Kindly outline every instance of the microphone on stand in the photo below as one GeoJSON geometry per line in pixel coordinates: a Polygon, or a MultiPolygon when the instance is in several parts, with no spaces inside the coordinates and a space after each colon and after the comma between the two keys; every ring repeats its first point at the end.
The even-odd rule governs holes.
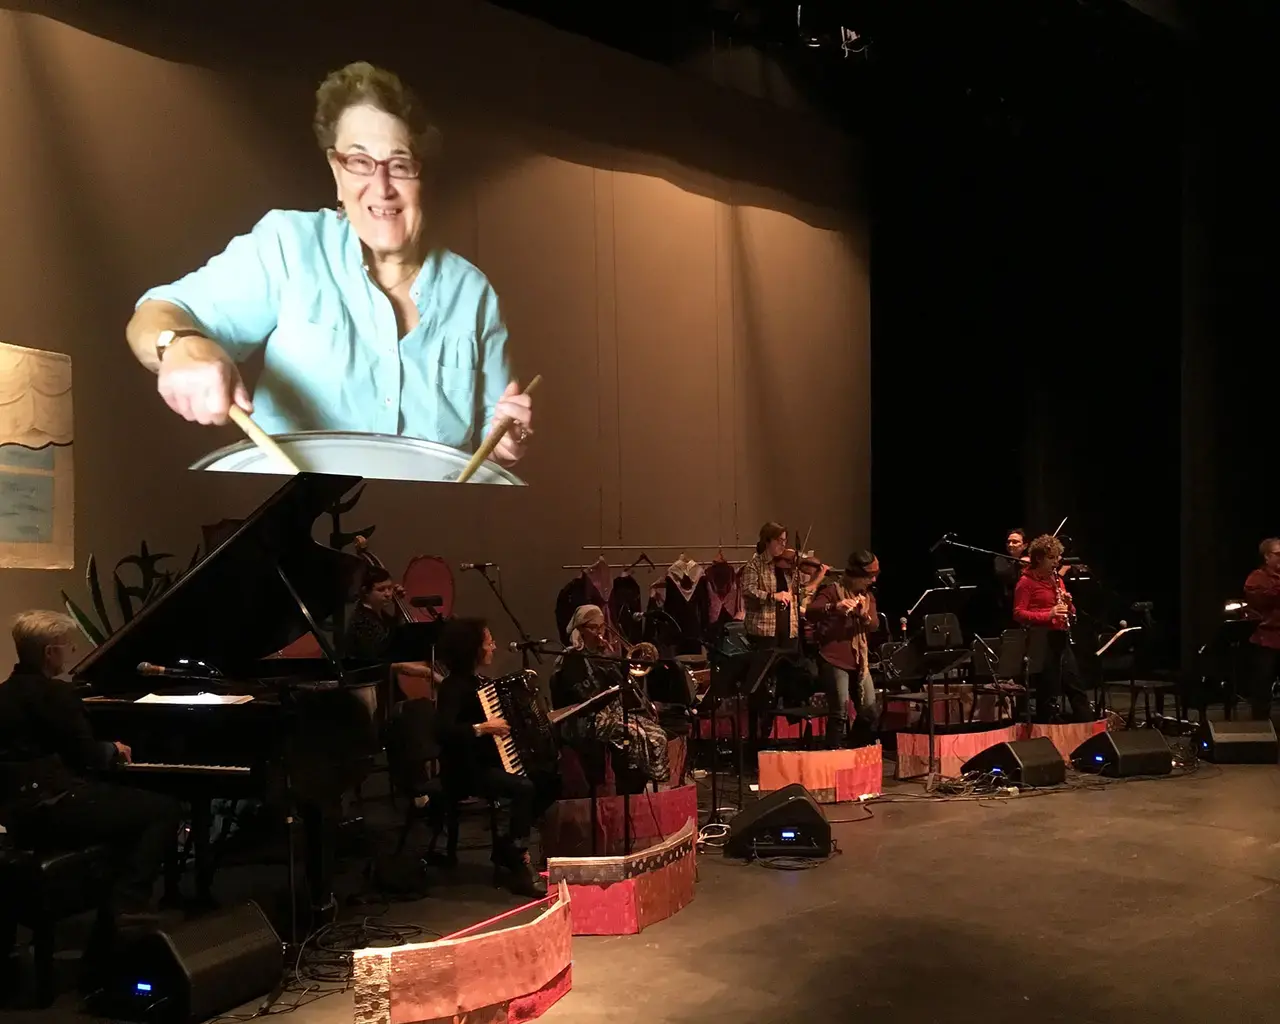
{"type": "Polygon", "coordinates": [[[552,642],[548,639],[542,639],[523,641],[513,641],[508,644],[508,649],[513,652],[517,652],[545,647],[552,642]]]}
{"type": "Polygon", "coordinates": [[[941,538],[933,544],[929,550],[931,554],[936,552],[941,547],[949,543],[954,534],[949,532],[944,534],[941,538]]]}
{"type": "Polygon", "coordinates": [[[498,562],[482,562],[478,563],[468,562],[462,562],[459,566],[461,571],[477,570],[482,571],[489,568],[496,568],[500,567],[498,562]]]}
{"type": "Polygon", "coordinates": [[[900,631],[904,639],[905,639],[907,633],[908,623],[908,618],[904,616],[899,618],[899,625],[900,631]]]}

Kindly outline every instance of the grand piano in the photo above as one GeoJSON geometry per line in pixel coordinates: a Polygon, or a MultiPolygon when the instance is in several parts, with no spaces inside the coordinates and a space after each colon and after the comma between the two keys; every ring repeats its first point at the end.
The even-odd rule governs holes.
{"type": "Polygon", "coordinates": [[[98,738],[126,742],[132,749],[133,763],[114,770],[111,781],[161,790],[190,803],[197,897],[208,901],[215,861],[210,841],[210,805],[214,799],[260,798],[284,821],[299,817],[303,824],[306,876],[313,908],[325,905],[332,890],[333,855],[343,792],[360,782],[379,743],[370,710],[361,695],[387,679],[384,665],[345,666],[320,624],[343,605],[362,566],[360,558],[317,544],[312,538],[313,523],[360,482],[359,478],[305,473],[292,477],[187,574],[90,653],[73,671],[98,738]],[[308,632],[316,638],[324,658],[280,658],[277,653],[308,632]]]}

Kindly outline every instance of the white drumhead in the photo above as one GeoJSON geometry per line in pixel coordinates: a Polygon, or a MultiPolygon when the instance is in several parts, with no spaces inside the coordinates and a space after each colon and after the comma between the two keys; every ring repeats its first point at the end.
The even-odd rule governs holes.
{"type": "MultiPolygon", "coordinates": [[[[322,431],[275,435],[273,439],[300,470],[325,474],[423,482],[456,482],[470,457],[451,447],[435,442],[389,435],[322,431]]],[[[191,465],[191,469],[230,472],[284,475],[253,442],[245,440],[209,453],[191,465]]],[[[472,483],[523,486],[522,480],[494,461],[485,461],[471,478],[472,483]]]]}

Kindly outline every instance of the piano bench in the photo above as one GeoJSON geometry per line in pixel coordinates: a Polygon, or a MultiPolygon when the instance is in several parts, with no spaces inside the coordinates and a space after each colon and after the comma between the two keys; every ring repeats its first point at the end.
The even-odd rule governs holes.
{"type": "Polygon", "coordinates": [[[0,841],[0,953],[9,953],[16,939],[16,926],[20,924],[32,930],[37,1001],[47,1007],[56,997],[54,967],[54,933],[57,922],[65,918],[93,910],[104,911],[111,890],[112,854],[108,847],[95,845],[76,850],[34,851],[23,849],[9,842],[0,841]]]}

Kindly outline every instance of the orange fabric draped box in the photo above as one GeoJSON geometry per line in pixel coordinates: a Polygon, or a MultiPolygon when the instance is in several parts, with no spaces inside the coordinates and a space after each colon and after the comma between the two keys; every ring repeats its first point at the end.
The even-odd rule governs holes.
{"type": "Polygon", "coordinates": [[[880,795],[882,787],[882,751],[879,743],[854,749],[761,751],[758,756],[760,793],[772,792],[794,783],[804,785],[819,803],[833,803],[855,801],[863,797],[880,795]]]}
{"type": "Polygon", "coordinates": [[[530,923],[460,938],[395,947],[362,949],[353,953],[354,1023],[362,1024],[451,1024],[459,1018],[491,1024],[513,1024],[538,1017],[571,988],[572,940],[572,916],[569,887],[562,883],[558,889],[558,899],[530,923]]]}
{"type": "Polygon", "coordinates": [[[568,884],[572,899],[573,934],[578,935],[615,935],[640,933],[645,927],[674,915],[693,899],[696,877],[696,819],[689,819],[678,832],[657,845],[627,857],[549,858],[548,877],[551,884],[568,884]]]}
{"type": "MultiPolygon", "coordinates": [[[[1001,728],[976,732],[936,734],[935,739],[935,755],[940,761],[940,774],[944,777],[959,777],[964,763],[984,750],[997,744],[1046,736],[1052,740],[1064,761],[1070,763],[1070,753],[1088,738],[1106,730],[1105,720],[1095,722],[1050,724],[1034,723],[1029,726],[1025,723],[1017,723],[1001,728]]],[[[928,735],[923,733],[898,733],[897,738],[897,778],[911,778],[928,774],[928,735]]]]}
{"type": "MultiPolygon", "coordinates": [[[[547,812],[540,830],[543,850],[548,857],[618,856],[624,854],[623,796],[598,797],[596,810],[597,840],[594,852],[591,841],[591,799],[558,800],[547,812]]],[[[677,833],[689,818],[697,821],[697,791],[694,783],[673,789],[635,794],[630,797],[630,826],[633,851],[646,849],[677,833]]]]}

